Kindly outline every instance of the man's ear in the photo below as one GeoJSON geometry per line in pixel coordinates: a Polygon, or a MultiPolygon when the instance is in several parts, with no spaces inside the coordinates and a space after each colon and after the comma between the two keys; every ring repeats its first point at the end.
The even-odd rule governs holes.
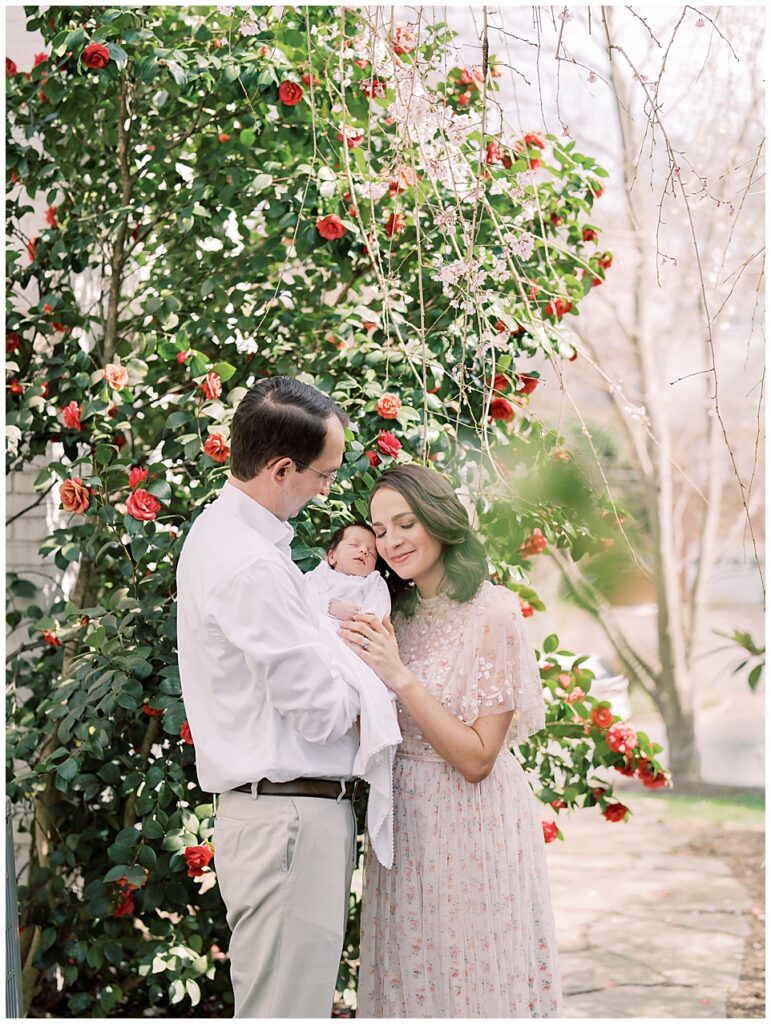
{"type": "Polygon", "coordinates": [[[293,464],[292,459],[285,457],[280,459],[279,459],[270,466],[269,469],[271,476],[276,482],[284,482],[288,474],[288,470],[293,464]]]}

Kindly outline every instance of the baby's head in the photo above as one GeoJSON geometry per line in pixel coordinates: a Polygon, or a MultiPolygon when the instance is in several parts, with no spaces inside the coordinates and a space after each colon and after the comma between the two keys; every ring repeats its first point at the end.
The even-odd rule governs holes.
{"type": "Polygon", "coordinates": [[[367,576],[376,568],[377,552],[374,532],[371,527],[362,521],[358,521],[353,524],[339,528],[331,539],[327,555],[327,562],[336,571],[348,575],[367,576]]]}

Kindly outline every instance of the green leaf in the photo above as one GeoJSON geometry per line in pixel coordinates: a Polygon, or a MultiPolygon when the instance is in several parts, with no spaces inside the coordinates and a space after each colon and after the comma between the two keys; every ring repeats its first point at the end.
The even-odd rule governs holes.
{"type": "Polygon", "coordinates": [[[224,382],[230,379],[236,372],[236,368],[227,362],[220,362],[214,365],[213,371],[219,375],[224,382]]]}
{"type": "Polygon", "coordinates": [[[71,782],[77,775],[79,771],[79,765],[77,760],[73,757],[70,757],[59,766],[56,773],[59,778],[66,782],[71,782]]]}
{"type": "Polygon", "coordinates": [[[168,60],[167,63],[167,67],[173,79],[178,86],[183,87],[187,84],[188,77],[186,72],[176,61],[168,60]]]}
{"type": "Polygon", "coordinates": [[[547,636],[543,644],[543,649],[545,653],[551,653],[557,650],[559,644],[559,640],[557,634],[552,634],[547,636]]]}
{"type": "Polygon", "coordinates": [[[174,979],[169,987],[169,996],[171,1004],[174,1005],[182,1001],[185,996],[186,992],[185,984],[179,979],[174,979]]]}
{"type": "Polygon", "coordinates": [[[53,927],[47,927],[42,932],[40,940],[40,948],[42,952],[52,947],[57,938],[57,930],[53,927]]]}
{"type": "Polygon", "coordinates": [[[185,983],[185,987],[188,995],[191,1001],[192,1006],[196,1006],[200,1002],[201,994],[199,986],[194,979],[187,979],[185,983]]]}
{"type": "Polygon", "coordinates": [[[106,44],[111,58],[118,63],[123,63],[128,61],[128,55],[122,47],[114,43],[110,42],[106,44]]]}
{"type": "Polygon", "coordinates": [[[750,688],[754,691],[759,683],[764,667],[762,663],[753,668],[748,677],[748,681],[750,688]]]}

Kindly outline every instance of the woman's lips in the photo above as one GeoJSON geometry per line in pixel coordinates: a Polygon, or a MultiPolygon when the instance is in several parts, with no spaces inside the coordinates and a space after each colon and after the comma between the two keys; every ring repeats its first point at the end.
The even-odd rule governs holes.
{"type": "Polygon", "coordinates": [[[393,555],[390,560],[392,564],[400,564],[414,553],[412,550],[408,552],[397,555],[393,555]]]}

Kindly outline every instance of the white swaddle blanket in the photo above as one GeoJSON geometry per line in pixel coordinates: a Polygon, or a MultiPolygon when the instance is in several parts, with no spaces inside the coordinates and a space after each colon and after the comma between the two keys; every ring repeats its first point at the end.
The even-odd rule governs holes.
{"type": "Polygon", "coordinates": [[[353,652],[337,634],[339,621],[328,615],[329,600],[347,601],[358,606],[362,612],[370,612],[382,619],[390,610],[390,598],[386,584],[379,572],[375,571],[364,577],[349,575],[334,571],[325,561],[305,575],[307,597],[320,612],[323,631],[334,659],[343,675],[357,690],[360,696],[360,743],[353,767],[353,774],[366,780],[370,786],[367,811],[367,828],[373,852],[384,867],[391,868],[393,861],[393,810],[392,771],[395,752],[402,739],[397,718],[394,697],[372,669],[353,652]]]}

